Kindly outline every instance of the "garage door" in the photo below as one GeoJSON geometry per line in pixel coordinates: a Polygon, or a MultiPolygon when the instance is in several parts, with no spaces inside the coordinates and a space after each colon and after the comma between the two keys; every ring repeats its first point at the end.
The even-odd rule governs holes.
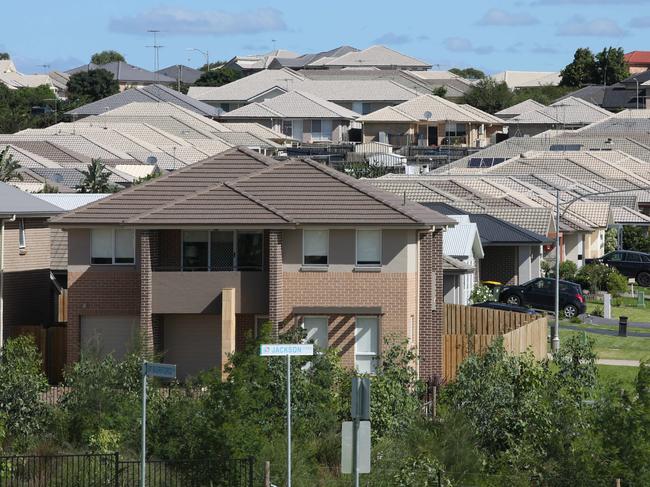
{"type": "Polygon", "coordinates": [[[89,352],[95,352],[102,356],[111,354],[117,359],[121,359],[131,350],[138,336],[139,324],[139,318],[136,316],[86,316],[81,318],[81,343],[82,351],[89,352]]]}
{"type": "Polygon", "coordinates": [[[219,315],[165,315],[163,336],[165,353],[164,358],[165,363],[177,364],[177,377],[182,378],[196,375],[200,372],[220,366],[221,334],[221,320],[219,315]]]}

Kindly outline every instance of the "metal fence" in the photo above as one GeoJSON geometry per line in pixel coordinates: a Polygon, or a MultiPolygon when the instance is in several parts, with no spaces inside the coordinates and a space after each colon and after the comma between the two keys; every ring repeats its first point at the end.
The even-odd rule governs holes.
{"type": "MultiPolygon", "coordinates": [[[[59,455],[45,456],[0,456],[0,487],[139,487],[141,464],[136,460],[121,460],[119,453],[109,454],[59,455]]],[[[251,457],[244,459],[185,461],[172,463],[151,460],[146,463],[146,487],[253,487],[255,460],[251,457]]]]}

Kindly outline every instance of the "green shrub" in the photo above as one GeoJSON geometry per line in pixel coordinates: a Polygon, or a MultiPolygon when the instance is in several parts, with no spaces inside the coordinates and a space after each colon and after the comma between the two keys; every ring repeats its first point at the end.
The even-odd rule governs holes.
{"type": "Polygon", "coordinates": [[[591,293],[606,290],[607,290],[607,279],[611,272],[616,270],[603,264],[597,263],[593,263],[582,266],[576,273],[574,280],[581,285],[584,289],[588,289],[591,293]]]}
{"type": "Polygon", "coordinates": [[[542,273],[544,277],[550,277],[553,273],[553,269],[552,264],[545,260],[542,260],[540,266],[542,273]]]}
{"type": "Polygon", "coordinates": [[[613,268],[608,268],[605,277],[605,287],[609,293],[610,293],[614,296],[618,296],[623,293],[627,291],[627,284],[628,280],[617,270],[613,268]]]}
{"type": "Polygon", "coordinates": [[[578,270],[577,265],[574,261],[566,260],[561,262],[559,271],[560,279],[565,280],[573,281],[578,270]]]}
{"type": "Polygon", "coordinates": [[[604,315],[604,311],[602,306],[598,305],[599,306],[595,306],[591,314],[594,316],[603,317],[604,315]]]}
{"type": "Polygon", "coordinates": [[[472,291],[469,299],[471,304],[481,303],[488,301],[496,301],[493,290],[487,286],[477,283],[474,287],[472,291]]]}
{"type": "Polygon", "coordinates": [[[27,448],[43,431],[49,417],[49,410],[40,398],[40,394],[48,390],[48,383],[41,367],[42,359],[31,336],[22,336],[6,340],[0,361],[0,415],[5,419],[6,439],[16,451],[27,448]]]}
{"type": "Polygon", "coordinates": [[[582,323],[582,321],[578,316],[574,316],[569,320],[571,323],[578,324],[582,323]]]}

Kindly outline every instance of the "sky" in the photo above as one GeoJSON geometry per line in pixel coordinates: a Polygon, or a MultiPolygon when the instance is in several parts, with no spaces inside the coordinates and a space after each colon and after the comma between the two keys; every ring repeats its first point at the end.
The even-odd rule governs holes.
{"type": "Polygon", "coordinates": [[[30,0],[3,4],[3,27],[0,33],[0,51],[9,51],[20,72],[31,73],[54,69],[63,70],[87,63],[94,52],[109,49],[120,51],[130,63],[149,69],[153,69],[153,37],[147,30],[159,29],[160,67],[176,64],[203,65],[204,56],[187,48],[209,51],[211,61],[229,59],[236,55],[262,53],[281,48],[300,53],[325,51],[344,44],[361,48],[382,44],[433,64],[435,69],[473,66],[490,73],[509,70],[555,71],[569,63],[576,48],[588,47],[597,52],[606,46],[623,47],[625,51],[650,50],[650,0],[480,0],[444,1],[331,0],[320,2],[285,0],[182,0],[62,0],[58,1],[30,0]]]}

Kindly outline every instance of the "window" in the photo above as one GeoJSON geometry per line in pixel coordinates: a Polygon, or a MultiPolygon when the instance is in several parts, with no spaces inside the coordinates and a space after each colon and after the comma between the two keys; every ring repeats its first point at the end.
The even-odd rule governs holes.
{"type": "Polygon", "coordinates": [[[208,267],[208,250],[209,232],[205,231],[183,231],[183,270],[206,270],[208,267]]]}
{"type": "Polygon", "coordinates": [[[306,341],[312,341],[318,347],[325,350],[328,346],[328,317],[322,316],[324,317],[305,317],[303,320],[303,328],[306,332],[306,341]]]}
{"type": "Polygon", "coordinates": [[[91,264],[131,264],[135,263],[135,232],[131,229],[92,229],[91,234],[91,264]]]}
{"type": "Polygon", "coordinates": [[[311,121],[311,134],[313,140],[330,140],[332,132],[332,120],[323,120],[315,119],[311,121]]]}
{"type": "Polygon", "coordinates": [[[355,329],[355,368],[360,373],[367,374],[371,374],[375,372],[376,364],[376,359],[378,352],[378,317],[357,317],[355,329]]]}
{"type": "Polygon", "coordinates": [[[356,266],[381,266],[381,230],[357,230],[356,237],[356,266]]]}
{"type": "Polygon", "coordinates": [[[260,269],[263,264],[263,236],[261,232],[237,232],[237,268],[240,270],[253,270],[260,269]]]}
{"type": "Polygon", "coordinates": [[[26,239],[25,232],[24,219],[20,218],[18,222],[19,230],[19,250],[24,251],[26,248],[26,239]]]}
{"type": "Polygon", "coordinates": [[[182,254],[183,270],[196,271],[240,271],[261,270],[263,266],[263,250],[264,240],[262,231],[224,231],[220,230],[206,231],[193,230],[183,232],[182,254]]]}
{"type": "Polygon", "coordinates": [[[309,265],[324,266],[328,265],[329,232],[326,230],[303,230],[303,261],[304,265],[309,265]]]}
{"type": "Polygon", "coordinates": [[[629,262],[642,262],[643,260],[641,255],[639,254],[627,253],[626,256],[626,261],[629,262]]]}
{"type": "Polygon", "coordinates": [[[216,230],[211,232],[210,237],[210,246],[211,270],[222,271],[229,271],[233,270],[235,253],[234,244],[234,231],[220,231],[216,230]]]}
{"type": "Polygon", "coordinates": [[[293,136],[293,125],[291,120],[283,120],[282,125],[282,133],[288,137],[292,138],[293,136]]]}
{"type": "Polygon", "coordinates": [[[614,252],[610,255],[609,255],[607,259],[608,261],[619,262],[624,260],[624,253],[622,252],[614,252]]]}

